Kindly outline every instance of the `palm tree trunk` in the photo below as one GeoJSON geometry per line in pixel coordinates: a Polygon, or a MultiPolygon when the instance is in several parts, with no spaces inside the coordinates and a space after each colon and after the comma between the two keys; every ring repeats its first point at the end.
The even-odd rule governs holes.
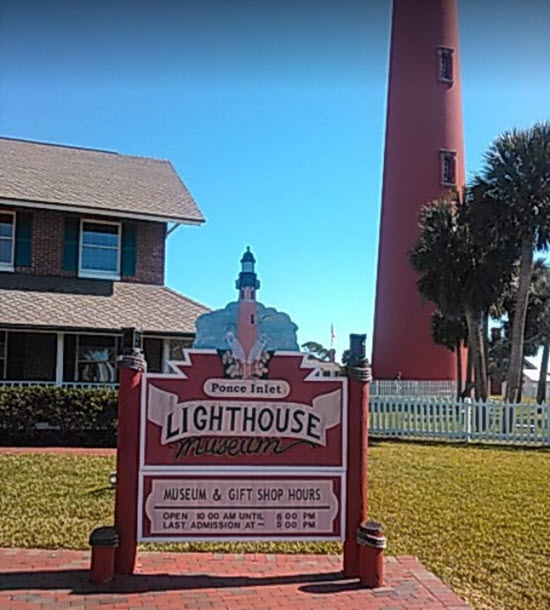
{"type": "Polygon", "coordinates": [[[512,328],[510,361],[507,378],[506,389],[506,401],[510,403],[518,402],[520,395],[520,383],[523,370],[523,348],[525,325],[528,301],[533,265],[534,237],[532,233],[522,239],[519,282],[515,305],[512,328]]]}
{"type": "Polygon", "coordinates": [[[457,342],[455,350],[456,354],[457,375],[456,388],[456,400],[459,401],[461,397],[462,391],[462,345],[460,340],[457,342]]]}
{"type": "Polygon", "coordinates": [[[473,363],[472,350],[468,344],[467,350],[466,373],[465,386],[464,395],[468,394],[469,397],[473,380],[473,363]]]}
{"type": "Polygon", "coordinates": [[[465,313],[468,327],[468,341],[469,347],[472,351],[472,358],[475,377],[475,396],[476,400],[486,400],[488,395],[487,380],[483,349],[483,341],[481,333],[480,320],[480,316],[467,308],[465,313]]]}
{"type": "Polygon", "coordinates": [[[537,393],[536,400],[537,404],[541,404],[545,402],[546,398],[546,383],[548,371],[548,367],[550,354],[550,341],[547,339],[544,344],[542,358],[541,363],[540,374],[537,387],[537,393]]]}
{"type": "Polygon", "coordinates": [[[489,314],[487,310],[483,312],[482,317],[483,346],[484,350],[485,367],[487,370],[487,362],[486,360],[488,351],[489,333],[489,314]]]}

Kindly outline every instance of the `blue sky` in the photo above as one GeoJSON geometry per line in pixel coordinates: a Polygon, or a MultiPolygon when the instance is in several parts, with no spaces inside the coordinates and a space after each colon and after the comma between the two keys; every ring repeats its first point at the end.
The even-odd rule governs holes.
{"type": "MultiPolygon", "coordinates": [[[[235,298],[234,281],[244,247],[249,244],[257,256],[261,302],[288,312],[299,327],[299,341],[315,340],[328,345],[330,325],[334,323],[338,352],[347,346],[349,332],[367,332],[371,340],[379,215],[390,14],[389,1],[303,1],[203,0],[140,2],[0,1],[0,134],[7,136],[60,143],[170,159],[208,219],[202,228],[181,226],[168,240],[167,284],[217,309],[235,298]]],[[[467,168],[469,173],[480,167],[483,150],[500,131],[550,118],[550,4],[544,0],[517,2],[459,0],[463,91],[467,168]]]]}

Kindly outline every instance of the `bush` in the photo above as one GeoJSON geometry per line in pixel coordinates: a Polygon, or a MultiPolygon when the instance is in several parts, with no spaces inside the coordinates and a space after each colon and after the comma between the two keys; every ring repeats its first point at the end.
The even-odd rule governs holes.
{"type": "Polygon", "coordinates": [[[110,389],[67,389],[52,387],[30,386],[26,387],[0,387],[0,444],[5,446],[9,445],[44,446],[85,446],[112,447],[116,446],[116,436],[118,391],[110,389]]]}

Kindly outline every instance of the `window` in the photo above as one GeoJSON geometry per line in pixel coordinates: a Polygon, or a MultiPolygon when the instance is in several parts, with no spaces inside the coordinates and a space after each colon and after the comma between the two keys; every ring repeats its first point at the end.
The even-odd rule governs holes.
{"type": "Polygon", "coordinates": [[[143,339],[143,351],[145,359],[147,363],[147,368],[148,372],[161,373],[162,371],[163,347],[163,340],[159,338],[150,338],[148,337],[143,339]]]}
{"type": "Polygon", "coordinates": [[[0,212],[0,270],[13,270],[14,262],[14,258],[15,214],[10,212],[0,212]]]}
{"type": "Polygon", "coordinates": [[[81,227],[80,276],[110,279],[119,279],[120,275],[120,224],[94,221],[82,221],[81,227]]]}
{"type": "Polygon", "coordinates": [[[439,59],[439,81],[444,83],[453,84],[453,49],[445,47],[439,47],[438,51],[439,59]]]}
{"type": "Polygon", "coordinates": [[[192,347],[193,339],[171,339],[169,342],[169,351],[168,355],[170,360],[179,361],[183,360],[184,356],[184,350],[192,347]]]}
{"type": "Polygon", "coordinates": [[[76,361],[77,369],[77,381],[81,382],[96,383],[114,383],[117,379],[116,357],[117,353],[117,338],[113,336],[89,335],[79,335],[77,338],[76,361]]]}
{"type": "Polygon", "coordinates": [[[6,379],[7,355],[7,331],[0,331],[0,379],[6,379]]]}
{"type": "Polygon", "coordinates": [[[452,151],[440,151],[441,163],[441,182],[443,186],[456,186],[456,152],[452,151]]]}

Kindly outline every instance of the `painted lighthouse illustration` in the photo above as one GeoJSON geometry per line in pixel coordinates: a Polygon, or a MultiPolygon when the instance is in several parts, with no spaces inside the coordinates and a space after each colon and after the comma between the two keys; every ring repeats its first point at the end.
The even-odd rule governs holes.
{"type": "Polygon", "coordinates": [[[238,301],[229,303],[225,308],[201,315],[196,322],[196,335],[193,347],[201,349],[217,349],[223,362],[226,376],[233,378],[268,378],[269,362],[276,350],[298,351],[297,336],[297,327],[287,314],[265,306],[256,300],[256,295],[260,285],[255,269],[256,259],[248,246],[240,261],[241,269],[235,284],[238,294],[238,301]]]}
{"type": "Polygon", "coordinates": [[[416,287],[417,277],[408,260],[408,254],[419,236],[418,219],[421,207],[432,200],[448,196],[451,190],[464,185],[465,173],[459,55],[457,0],[394,0],[393,7],[382,201],[372,360],[374,376],[380,379],[450,380],[455,378],[455,358],[452,353],[432,342],[430,319],[433,308],[420,297],[416,287]]]}
{"type": "Polygon", "coordinates": [[[256,298],[256,292],[260,287],[260,283],[255,272],[255,259],[248,246],[241,260],[241,270],[236,281],[236,287],[239,292],[239,303],[237,329],[237,339],[247,359],[254,355],[261,346],[258,334],[258,316],[256,298]]]}

